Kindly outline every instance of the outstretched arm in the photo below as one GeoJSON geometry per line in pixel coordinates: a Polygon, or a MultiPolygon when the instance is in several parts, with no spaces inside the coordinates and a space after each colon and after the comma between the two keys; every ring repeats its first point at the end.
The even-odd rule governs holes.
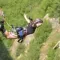
{"type": "Polygon", "coordinates": [[[27,23],[30,23],[30,19],[28,18],[27,17],[25,13],[24,16],[25,20],[26,18],[27,23]]]}

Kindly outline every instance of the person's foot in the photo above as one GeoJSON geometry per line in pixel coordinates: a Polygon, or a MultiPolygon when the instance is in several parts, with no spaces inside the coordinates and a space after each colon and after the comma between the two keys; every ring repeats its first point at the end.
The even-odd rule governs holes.
{"type": "Polygon", "coordinates": [[[19,39],[18,42],[21,43],[24,41],[19,39]]]}

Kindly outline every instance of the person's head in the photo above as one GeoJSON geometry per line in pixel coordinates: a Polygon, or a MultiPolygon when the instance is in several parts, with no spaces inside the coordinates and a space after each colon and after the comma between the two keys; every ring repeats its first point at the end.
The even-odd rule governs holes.
{"type": "Polygon", "coordinates": [[[38,18],[35,20],[34,21],[34,25],[37,27],[39,27],[43,22],[44,21],[38,18]]]}

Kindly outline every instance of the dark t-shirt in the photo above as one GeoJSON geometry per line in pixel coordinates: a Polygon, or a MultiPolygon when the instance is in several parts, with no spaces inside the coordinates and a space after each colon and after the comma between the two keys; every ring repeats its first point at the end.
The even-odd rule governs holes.
{"type": "Polygon", "coordinates": [[[34,33],[36,28],[37,27],[32,27],[32,24],[30,22],[27,27],[27,33],[28,35],[34,33]]]}

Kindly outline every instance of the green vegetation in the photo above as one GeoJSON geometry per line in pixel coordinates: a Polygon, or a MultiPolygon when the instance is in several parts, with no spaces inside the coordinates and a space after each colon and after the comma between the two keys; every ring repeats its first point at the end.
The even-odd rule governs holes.
{"type": "Polygon", "coordinates": [[[60,49],[53,50],[51,47],[48,52],[48,59],[46,60],[60,60],[60,49]]]}
{"type": "MultiPolygon", "coordinates": [[[[38,18],[43,18],[46,14],[47,13],[51,14],[50,15],[50,17],[60,17],[60,13],[59,15],[60,11],[60,0],[0,0],[0,8],[2,8],[5,14],[5,20],[11,25],[12,24],[16,26],[25,26],[27,24],[23,16],[24,13],[29,14],[27,15],[33,18],[33,19],[38,18]]],[[[25,56],[21,59],[24,60],[38,60],[39,58],[40,52],[39,54],[40,50],[40,46],[41,47],[43,42],[45,42],[51,31],[52,30],[51,27],[50,23],[48,21],[44,21],[44,22],[41,27],[37,28],[35,34],[35,39],[31,42],[30,47],[30,48],[27,55],[29,56],[25,56]]],[[[1,37],[0,41],[1,39],[3,44],[0,45],[0,51],[4,50],[5,51],[3,52],[4,53],[0,52],[1,57],[0,55],[0,59],[1,60],[2,60],[6,59],[4,60],[8,59],[6,60],[13,60],[11,59],[10,58],[9,53],[6,53],[9,51],[7,51],[11,46],[14,40],[6,39],[6,38],[1,35],[3,34],[0,34],[0,39],[1,37]],[[5,58],[2,57],[7,57],[5,58]],[[3,49],[7,49],[5,50],[3,49]],[[3,47],[4,46],[6,47],[3,47]],[[2,58],[4,58],[2,59],[1,58],[2,58]]],[[[25,47],[24,49],[23,45],[21,45],[17,51],[19,51],[17,52],[17,57],[19,54],[23,52],[24,52],[25,47]],[[19,52],[20,49],[20,53],[19,53],[18,52],[19,52]]],[[[54,56],[50,58],[49,59],[49,60],[53,60],[53,58],[56,54],[57,52],[55,54],[55,51],[51,51],[53,50],[49,51],[50,52],[52,52],[47,55],[51,56],[53,53],[54,56]]],[[[8,30],[12,29],[8,26],[7,25],[5,22],[5,26],[8,30]]],[[[56,59],[55,57],[54,60],[56,60],[57,56],[56,55],[56,59]]]]}
{"type": "Polygon", "coordinates": [[[0,40],[0,60],[13,60],[9,53],[9,52],[1,39],[0,40]]]}
{"type": "Polygon", "coordinates": [[[50,40],[54,41],[52,42],[51,42],[49,46],[50,46],[49,50],[48,51],[48,59],[46,60],[60,60],[60,49],[58,48],[53,50],[53,48],[58,41],[60,41],[60,33],[58,32],[54,32],[56,33],[52,35],[54,35],[50,40]]]}
{"type": "Polygon", "coordinates": [[[31,42],[29,52],[28,50],[27,56],[25,56],[21,59],[19,60],[38,60],[40,56],[40,49],[41,47],[43,42],[45,42],[51,31],[52,30],[51,27],[50,23],[48,21],[44,21],[44,22],[41,27],[38,28],[35,34],[35,39],[31,42]],[[44,28],[43,29],[43,27],[44,27],[44,28]],[[38,31],[38,32],[37,33],[37,31],[38,31]]]}
{"type": "Polygon", "coordinates": [[[51,47],[48,52],[48,59],[46,60],[53,60],[55,57],[55,52],[51,47]]]}

